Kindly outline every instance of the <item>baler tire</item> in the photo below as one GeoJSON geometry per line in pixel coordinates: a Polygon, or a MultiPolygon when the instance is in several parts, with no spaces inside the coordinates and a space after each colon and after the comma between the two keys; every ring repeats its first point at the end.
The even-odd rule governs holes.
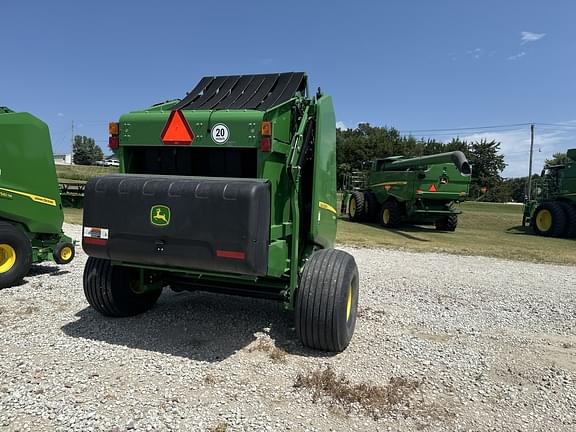
{"type": "Polygon", "coordinates": [[[564,234],[565,237],[570,238],[576,238],[576,206],[568,202],[558,202],[563,208],[567,218],[566,224],[566,228],[564,234]]]}
{"type": "Polygon", "coordinates": [[[458,223],[458,216],[456,215],[449,215],[445,217],[436,221],[435,222],[435,226],[436,230],[453,232],[456,230],[458,223]]]}
{"type": "Polygon", "coordinates": [[[318,350],[334,352],[341,352],[347,347],[353,335],[356,323],[359,287],[359,279],[357,266],[353,257],[346,252],[334,249],[324,249],[314,252],[304,266],[297,295],[295,315],[296,331],[303,345],[318,350]]]}
{"type": "Polygon", "coordinates": [[[534,212],[531,222],[533,230],[536,234],[548,237],[561,237],[566,231],[568,217],[563,207],[559,202],[544,202],[538,206],[534,212]]]}
{"type": "Polygon", "coordinates": [[[33,255],[32,246],[30,240],[22,230],[12,224],[5,222],[0,222],[0,289],[9,287],[14,285],[23,279],[29,272],[32,264],[33,255]]]}
{"type": "Polygon", "coordinates": [[[351,195],[348,208],[348,212],[350,220],[356,222],[360,222],[365,219],[364,206],[364,202],[365,198],[363,193],[358,191],[352,191],[351,195]]]}
{"type": "Polygon", "coordinates": [[[75,255],[75,249],[73,244],[68,242],[58,243],[53,251],[53,256],[54,260],[57,264],[64,265],[68,264],[74,259],[75,255]]]}
{"type": "Polygon", "coordinates": [[[401,217],[400,210],[398,204],[395,200],[388,200],[383,204],[379,214],[379,221],[382,226],[388,228],[394,228],[399,226],[401,222],[401,217]]]}
{"type": "Polygon", "coordinates": [[[85,296],[89,304],[97,311],[105,316],[118,317],[125,317],[137,315],[146,311],[153,307],[161,293],[161,289],[139,293],[134,290],[134,284],[139,278],[139,269],[135,268],[113,265],[109,260],[89,257],[84,268],[83,283],[85,296]]]}

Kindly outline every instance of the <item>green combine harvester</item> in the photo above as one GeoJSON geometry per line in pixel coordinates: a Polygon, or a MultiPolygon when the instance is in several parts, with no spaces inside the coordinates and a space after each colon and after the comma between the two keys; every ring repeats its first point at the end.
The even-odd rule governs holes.
{"type": "Polygon", "coordinates": [[[336,148],[335,117],[331,97],[318,92],[314,97],[308,96],[306,75],[302,73],[205,77],[181,100],[172,100],[121,116],[119,122],[110,124],[110,145],[120,162],[120,174],[103,176],[88,182],[85,193],[83,248],[89,256],[84,273],[84,292],[91,306],[104,315],[119,317],[139,314],[153,307],[164,287],[176,290],[199,290],[277,300],[295,313],[296,330],[303,344],[319,350],[343,351],[349,343],[355,328],[359,283],[357,266],[351,255],[333,248],[336,231],[336,148]]]}
{"type": "Polygon", "coordinates": [[[46,124],[30,114],[13,111],[4,107],[0,107],[0,149],[2,153],[0,160],[0,288],[9,287],[19,282],[29,271],[33,263],[51,260],[59,264],[68,264],[74,258],[74,243],[62,232],[63,215],[48,128],[46,124]]]}
{"type": "Polygon", "coordinates": [[[403,223],[422,225],[434,224],[437,230],[454,231],[457,226],[460,210],[456,208],[456,204],[465,200],[468,195],[471,172],[471,167],[463,153],[458,151],[434,155],[411,158],[398,156],[376,159],[370,162],[368,170],[358,171],[345,177],[341,212],[349,215],[350,220],[357,222],[379,222],[383,227],[394,228],[403,223]]]}
{"type": "Polygon", "coordinates": [[[532,188],[535,197],[526,202],[523,209],[523,226],[530,225],[535,234],[550,237],[566,237],[571,238],[576,237],[576,149],[570,149],[566,152],[570,162],[564,165],[545,166],[541,174],[540,178],[533,180],[532,188]]]}

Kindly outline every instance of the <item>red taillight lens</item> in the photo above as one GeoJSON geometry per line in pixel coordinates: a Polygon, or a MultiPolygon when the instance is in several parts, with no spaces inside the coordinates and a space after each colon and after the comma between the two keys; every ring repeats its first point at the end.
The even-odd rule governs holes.
{"type": "Polygon", "coordinates": [[[264,137],[263,139],[262,137],[260,149],[263,152],[270,152],[271,150],[271,139],[268,137],[264,137]]]}
{"type": "Polygon", "coordinates": [[[119,137],[117,136],[110,136],[108,145],[109,147],[112,151],[116,151],[119,147],[119,137]]]}

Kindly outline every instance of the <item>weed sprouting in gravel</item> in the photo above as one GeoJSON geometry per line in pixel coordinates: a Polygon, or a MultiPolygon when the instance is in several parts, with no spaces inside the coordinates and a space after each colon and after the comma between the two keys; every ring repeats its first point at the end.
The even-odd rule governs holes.
{"type": "Polygon", "coordinates": [[[35,306],[28,306],[24,308],[23,308],[16,312],[17,315],[32,315],[40,310],[40,308],[35,306]]]}
{"type": "Polygon", "coordinates": [[[271,339],[263,338],[259,338],[248,350],[249,352],[260,351],[268,354],[269,358],[278,363],[285,363],[287,359],[287,353],[282,349],[276,346],[271,339]]]}
{"type": "Polygon", "coordinates": [[[342,407],[346,412],[350,412],[354,406],[358,406],[376,418],[389,411],[394,407],[406,402],[409,396],[420,386],[420,382],[402,377],[392,377],[387,385],[375,385],[366,383],[354,384],[343,374],[337,375],[330,365],[323,369],[319,369],[303,374],[299,373],[294,384],[295,388],[305,388],[311,390],[314,403],[321,397],[325,396],[330,398],[332,402],[342,407]]]}
{"type": "Polygon", "coordinates": [[[208,432],[226,432],[229,430],[229,426],[228,423],[224,422],[221,422],[216,425],[208,428],[208,432]]]}
{"type": "Polygon", "coordinates": [[[203,379],[204,383],[212,386],[216,384],[217,382],[217,381],[216,377],[210,374],[207,374],[203,379]]]}

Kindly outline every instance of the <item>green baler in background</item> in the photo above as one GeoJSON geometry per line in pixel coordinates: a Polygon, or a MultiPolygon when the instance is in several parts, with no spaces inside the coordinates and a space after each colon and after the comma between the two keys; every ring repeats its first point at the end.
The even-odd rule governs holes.
{"type": "Polygon", "coordinates": [[[11,286],[21,280],[29,272],[31,264],[51,259],[59,264],[68,264],[74,258],[74,246],[72,240],[62,232],[63,215],[48,128],[45,123],[28,113],[18,113],[4,107],[0,107],[0,150],[2,154],[0,160],[0,288],[11,286]]]}
{"type": "Polygon", "coordinates": [[[522,226],[529,224],[535,234],[550,237],[561,237],[572,238],[576,237],[576,149],[568,149],[567,154],[569,162],[563,165],[545,166],[539,178],[533,180],[532,184],[533,198],[524,204],[522,226]]]}
{"type": "Polygon", "coordinates": [[[457,225],[459,210],[454,206],[468,197],[471,171],[471,167],[463,153],[458,151],[439,154],[410,158],[396,156],[378,159],[371,161],[367,170],[347,175],[344,180],[344,191],[341,208],[341,213],[348,213],[352,221],[377,221],[385,227],[393,228],[403,223],[423,225],[434,224],[439,231],[454,231],[457,225]]]}
{"type": "Polygon", "coordinates": [[[318,91],[315,97],[308,96],[306,75],[302,72],[281,74],[205,77],[183,100],[174,100],[123,115],[118,123],[110,123],[110,146],[120,160],[120,174],[93,178],[87,185],[85,194],[83,247],[89,256],[84,273],[84,293],[92,307],[107,316],[131,316],[151,308],[165,286],[177,290],[199,290],[272,299],[295,311],[296,330],[304,345],[321,350],[342,351],[348,344],[355,328],[359,282],[357,266],[351,255],[333,248],[336,231],[336,157],[335,117],[331,98],[318,91]]]}

